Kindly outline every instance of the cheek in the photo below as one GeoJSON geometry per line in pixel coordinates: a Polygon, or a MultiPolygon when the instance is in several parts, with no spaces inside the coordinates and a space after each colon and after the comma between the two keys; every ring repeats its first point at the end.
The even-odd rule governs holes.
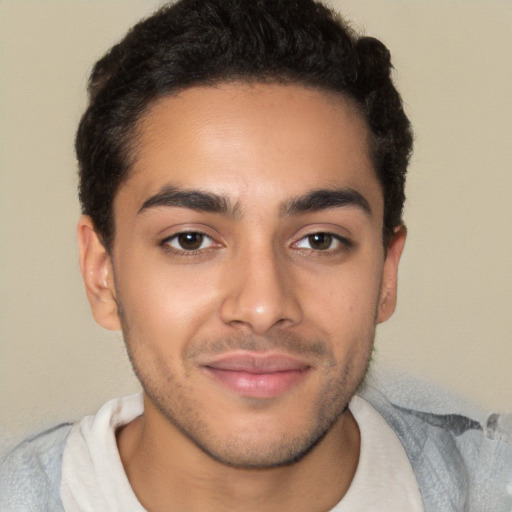
{"type": "Polygon", "coordinates": [[[360,337],[374,330],[376,322],[376,312],[380,294],[381,266],[374,258],[371,263],[358,261],[339,267],[336,272],[321,277],[316,276],[314,286],[311,286],[308,292],[311,316],[317,319],[318,323],[326,329],[328,337],[332,339],[360,337]]]}
{"type": "Polygon", "coordinates": [[[157,343],[163,339],[167,344],[170,337],[174,343],[181,342],[181,338],[193,336],[203,323],[208,321],[215,309],[217,301],[218,289],[215,282],[193,265],[172,266],[148,261],[143,265],[134,265],[131,261],[141,261],[135,258],[127,259],[118,265],[118,272],[119,277],[116,281],[118,296],[123,309],[125,319],[133,335],[137,332],[137,337],[151,338],[152,343],[157,343]]]}

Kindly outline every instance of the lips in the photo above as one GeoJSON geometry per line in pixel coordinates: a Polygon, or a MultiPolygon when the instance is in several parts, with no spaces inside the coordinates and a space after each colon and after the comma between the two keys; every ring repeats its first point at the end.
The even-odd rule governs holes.
{"type": "Polygon", "coordinates": [[[220,385],[242,396],[257,398],[272,398],[280,395],[297,385],[305,378],[311,367],[307,363],[286,355],[276,354],[261,354],[257,353],[251,354],[245,353],[241,354],[230,354],[219,357],[205,363],[202,367],[206,374],[220,385]]]}

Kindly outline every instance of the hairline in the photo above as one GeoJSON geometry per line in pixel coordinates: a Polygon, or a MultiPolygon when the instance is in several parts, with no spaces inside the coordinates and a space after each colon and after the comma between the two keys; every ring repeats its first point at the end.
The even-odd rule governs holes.
{"type": "MultiPolygon", "coordinates": [[[[281,74],[262,73],[261,75],[253,74],[246,76],[222,76],[214,78],[200,78],[187,84],[156,93],[153,97],[147,99],[144,105],[127,128],[125,137],[122,144],[125,173],[119,182],[112,197],[110,223],[110,236],[108,241],[100,236],[102,243],[108,252],[112,253],[116,232],[114,204],[121,188],[133,175],[135,166],[138,160],[138,148],[140,150],[145,122],[153,109],[160,103],[171,97],[177,97],[183,92],[196,88],[220,88],[226,85],[252,86],[263,85],[298,86],[313,91],[320,92],[334,99],[340,98],[359,115],[365,126],[366,137],[365,141],[374,173],[385,201],[385,189],[378,174],[375,155],[377,143],[370,128],[366,114],[361,104],[345,90],[340,90],[320,84],[316,84],[313,80],[302,80],[297,77],[289,76],[285,73],[281,74]]],[[[385,250],[389,247],[390,240],[386,233],[385,217],[383,215],[382,237],[385,250]]],[[[403,224],[402,222],[396,226],[392,226],[393,230],[403,224]]]]}

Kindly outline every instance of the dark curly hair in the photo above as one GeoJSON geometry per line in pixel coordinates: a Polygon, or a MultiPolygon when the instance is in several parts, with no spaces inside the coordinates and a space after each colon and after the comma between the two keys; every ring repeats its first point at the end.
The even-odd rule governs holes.
{"type": "Polygon", "coordinates": [[[369,127],[371,156],[384,196],[383,240],[386,247],[395,228],[402,223],[405,176],[412,145],[411,127],[403,109],[401,99],[391,80],[391,66],[389,50],[377,39],[356,35],[342,18],[319,2],[312,0],[181,0],[174,4],[169,4],[139,23],[94,66],[88,88],[90,102],[80,122],[76,138],[76,152],[79,164],[79,195],[83,213],[89,215],[106,249],[111,250],[114,234],[113,201],[120,184],[128,178],[133,157],[134,136],[137,122],[158,98],[194,85],[214,85],[225,81],[294,83],[339,93],[357,104],[369,127]]]}

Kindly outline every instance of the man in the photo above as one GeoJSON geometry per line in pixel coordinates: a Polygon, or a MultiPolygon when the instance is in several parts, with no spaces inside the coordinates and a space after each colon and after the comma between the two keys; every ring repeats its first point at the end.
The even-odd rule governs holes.
{"type": "Polygon", "coordinates": [[[390,77],[390,54],[376,39],[357,37],[324,6],[310,1],[183,0],[140,23],[94,67],[89,86],[90,102],[79,126],[76,145],[80,169],[80,197],[84,214],[78,228],[81,270],[94,317],[105,329],[122,329],[130,358],[144,394],[110,401],[97,414],[71,426],[61,426],[22,444],[4,460],[2,471],[2,510],[305,510],[509,510],[511,506],[512,448],[505,442],[501,419],[495,416],[485,429],[470,419],[452,415],[446,417],[397,408],[362,383],[368,367],[376,325],[390,318],[395,306],[397,270],[406,235],[402,219],[405,174],[412,143],[410,126],[390,77]]]}

